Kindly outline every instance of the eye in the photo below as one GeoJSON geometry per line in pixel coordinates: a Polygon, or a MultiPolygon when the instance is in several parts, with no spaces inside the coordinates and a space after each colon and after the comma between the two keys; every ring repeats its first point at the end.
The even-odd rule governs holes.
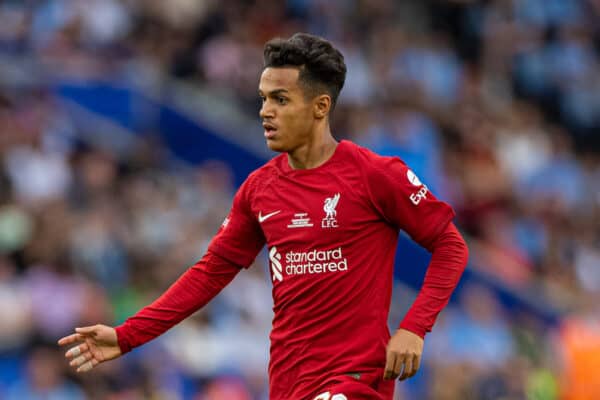
{"type": "Polygon", "coordinates": [[[275,98],[277,99],[276,100],[279,105],[283,105],[287,104],[287,99],[285,97],[279,96],[275,98]]]}
{"type": "Polygon", "coordinates": [[[263,104],[266,100],[266,97],[264,96],[259,96],[263,104]]]}

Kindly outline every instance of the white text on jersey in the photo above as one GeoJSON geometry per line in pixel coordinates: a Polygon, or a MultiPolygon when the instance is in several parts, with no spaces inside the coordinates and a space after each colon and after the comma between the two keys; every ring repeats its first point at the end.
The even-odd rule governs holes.
{"type": "Polygon", "coordinates": [[[343,255],[342,247],[328,250],[323,250],[315,249],[303,252],[290,251],[285,254],[285,269],[281,262],[282,256],[278,251],[276,245],[269,250],[269,257],[273,274],[273,281],[282,281],[284,272],[286,276],[295,275],[333,273],[348,270],[348,260],[343,255]]]}
{"type": "Polygon", "coordinates": [[[286,227],[291,228],[292,228],[312,227],[313,225],[311,222],[309,217],[307,217],[308,213],[296,213],[295,212],[294,217],[291,221],[291,223],[286,227]]]}

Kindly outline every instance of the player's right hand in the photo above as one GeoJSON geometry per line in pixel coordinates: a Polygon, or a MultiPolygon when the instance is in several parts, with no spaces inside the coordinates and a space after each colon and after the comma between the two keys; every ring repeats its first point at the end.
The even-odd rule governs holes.
{"type": "Polygon", "coordinates": [[[77,372],[87,372],[99,364],[119,357],[122,353],[118,344],[116,330],[109,326],[98,324],[98,325],[76,328],[75,333],[62,338],[57,342],[61,346],[68,345],[77,343],[65,353],[65,357],[70,361],[70,366],[74,368],[77,372]]]}

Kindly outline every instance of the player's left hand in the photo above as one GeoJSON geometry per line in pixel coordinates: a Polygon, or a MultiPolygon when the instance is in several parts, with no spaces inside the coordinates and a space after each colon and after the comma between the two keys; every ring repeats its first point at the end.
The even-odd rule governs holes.
{"type": "Polygon", "coordinates": [[[384,379],[393,379],[398,378],[401,380],[414,376],[419,369],[424,343],[423,339],[417,335],[405,329],[398,329],[391,338],[387,346],[386,357],[386,363],[384,371],[384,379]]]}

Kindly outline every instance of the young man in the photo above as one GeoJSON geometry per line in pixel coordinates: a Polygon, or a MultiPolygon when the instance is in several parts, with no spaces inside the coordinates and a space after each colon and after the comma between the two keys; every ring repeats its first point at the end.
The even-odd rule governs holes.
{"type": "Polygon", "coordinates": [[[102,362],[113,359],[158,336],[206,304],[244,268],[249,267],[262,247],[267,243],[273,284],[274,316],[271,335],[270,398],[277,400],[295,400],[392,399],[395,378],[404,379],[414,375],[419,367],[425,334],[431,329],[438,314],[447,303],[466,264],[468,248],[452,222],[454,213],[447,204],[437,200],[400,159],[380,156],[347,141],[337,142],[330,132],[329,117],[345,79],[346,69],[342,54],[324,39],[305,34],[296,34],[287,40],[275,39],[266,44],[264,52],[265,67],[260,78],[259,93],[263,101],[260,112],[267,144],[271,149],[282,153],[251,174],[237,192],[229,215],[212,241],[205,256],[178,279],[161,297],[116,328],[100,325],[78,328],[75,333],[60,340],[61,345],[76,343],[66,354],[77,371],[87,371],[102,362]],[[423,285],[415,301],[391,339],[387,326],[393,279],[394,256],[400,228],[433,253],[423,285]]]}

